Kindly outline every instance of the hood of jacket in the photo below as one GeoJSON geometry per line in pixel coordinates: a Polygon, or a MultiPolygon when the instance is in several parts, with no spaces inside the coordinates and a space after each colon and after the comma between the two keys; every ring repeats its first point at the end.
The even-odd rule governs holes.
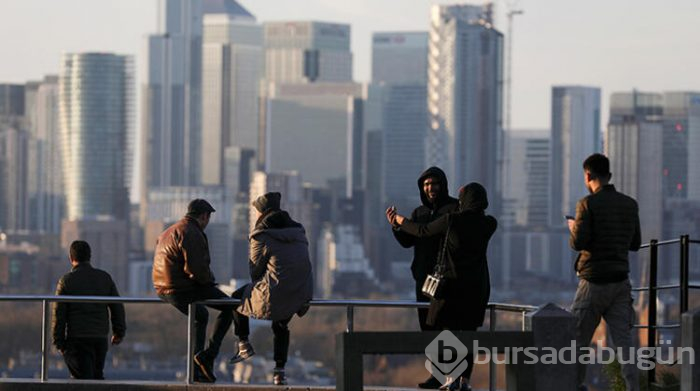
{"type": "Polygon", "coordinates": [[[254,229],[270,229],[277,228],[298,227],[302,225],[292,219],[286,211],[278,209],[269,209],[262,213],[256,222],[254,229]]]}
{"type": "Polygon", "coordinates": [[[262,234],[266,234],[277,241],[289,243],[300,242],[308,244],[308,239],[307,241],[305,230],[302,225],[283,228],[256,228],[250,235],[250,239],[262,234]]]}
{"type": "Polygon", "coordinates": [[[443,170],[437,167],[433,166],[424,171],[418,178],[417,183],[419,189],[421,201],[423,205],[431,209],[437,209],[449,201],[449,194],[447,177],[443,170]],[[440,182],[440,191],[435,205],[432,204],[423,190],[423,181],[429,177],[437,178],[440,182]]]}
{"type": "Polygon", "coordinates": [[[481,184],[474,182],[472,182],[460,189],[459,194],[459,211],[471,211],[482,212],[489,206],[486,189],[481,184]]]}

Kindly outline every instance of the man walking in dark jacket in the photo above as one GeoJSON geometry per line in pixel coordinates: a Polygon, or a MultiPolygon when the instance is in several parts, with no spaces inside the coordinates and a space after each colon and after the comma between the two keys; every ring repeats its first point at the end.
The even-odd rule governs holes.
{"type": "MultiPolygon", "coordinates": [[[[427,224],[448,213],[457,211],[459,202],[448,194],[448,182],[445,173],[439,167],[430,167],[419,176],[417,183],[422,204],[412,211],[409,221],[421,224],[427,224]]],[[[401,231],[399,227],[394,224],[393,229],[394,236],[400,245],[405,248],[414,247],[414,256],[411,266],[412,275],[415,281],[415,288],[416,300],[420,302],[429,302],[428,298],[422,294],[421,289],[426,276],[433,272],[443,237],[442,235],[420,238],[401,231]]],[[[425,323],[429,309],[418,309],[419,322],[421,330],[433,330],[434,328],[425,323]]],[[[432,376],[424,382],[419,384],[420,388],[438,389],[442,384],[432,376]]]]}
{"type": "MultiPolygon", "coordinates": [[[[579,349],[589,346],[592,336],[602,317],[606,321],[612,340],[613,345],[622,350],[622,357],[627,364],[621,365],[627,390],[639,390],[638,371],[634,362],[635,357],[630,357],[630,348],[634,347],[631,336],[635,315],[632,305],[631,288],[628,276],[629,272],[628,251],[636,251],[640,248],[641,238],[637,201],[617,191],[609,182],[611,178],[609,159],[601,154],[593,154],[587,158],[583,164],[586,186],[591,194],[578,201],[575,220],[569,220],[570,246],[579,253],[574,269],[580,279],[572,308],[577,324],[577,345],[579,349]]],[[[578,390],[588,389],[584,386],[586,366],[578,363],[578,390]]]]}
{"type": "MultiPolygon", "coordinates": [[[[187,214],[179,221],[162,232],[157,241],[153,264],[153,283],[159,297],[163,300],[171,304],[184,314],[188,315],[188,307],[191,303],[203,300],[229,298],[226,294],[216,287],[215,279],[210,267],[210,257],[207,237],[204,232],[214,209],[206,200],[196,199],[189,202],[187,214]]],[[[194,359],[196,366],[195,381],[204,382],[215,382],[214,363],[223,340],[233,320],[233,306],[209,306],[220,311],[216,321],[213,333],[205,350],[204,345],[208,320],[208,311],[203,305],[197,305],[194,313],[195,341],[195,354],[194,359]]]]}
{"type": "MultiPolygon", "coordinates": [[[[103,371],[108,345],[109,324],[111,318],[112,330],[111,344],[118,345],[125,336],[126,327],[124,306],[120,303],[103,304],[99,303],[72,303],[60,302],[55,304],[52,325],[53,344],[62,354],[72,377],[76,379],[104,379],[103,371]]],[[[56,295],[85,296],[119,296],[115,283],[107,272],[91,267],[91,250],[89,244],[84,241],[74,241],[71,245],[69,254],[72,270],[60,279],[57,286],[56,295]]]]}

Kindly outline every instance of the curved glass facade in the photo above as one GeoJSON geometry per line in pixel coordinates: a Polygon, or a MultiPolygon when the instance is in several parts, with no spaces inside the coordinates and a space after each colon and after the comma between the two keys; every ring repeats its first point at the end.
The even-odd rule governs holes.
{"type": "Polygon", "coordinates": [[[131,57],[105,53],[82,53],[78,54],[65,54],[62,59],[59,88],[59,116],[62,142],[67,214],[69,220],[87,219],[107,215],[122,219],[127,218],[131,144],[130,129],[133,67],[131,57]]]}

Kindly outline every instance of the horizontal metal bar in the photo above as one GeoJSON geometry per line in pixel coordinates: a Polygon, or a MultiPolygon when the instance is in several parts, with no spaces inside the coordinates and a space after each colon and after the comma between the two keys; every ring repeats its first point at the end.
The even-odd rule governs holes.
{"type": "Polygon", "coordinates": [[[698,244],[700,244],[700,240],[689,240],[689,243],[698,244]]]}
{"type": "Polygon", "coordinates": [[[689,283],[688,288],[693,289],[700,289],[700,285],[696,285],[690,284],[689,283]]]}
{"type": "MultiPolygon", "coordinates": [[[[677,285],[662,285],[658,286],[655,288],[658,292],[660,290],[664,290],[675,289],[680,288],[680,285],[676,284],[677,285]]],[[[641,291],[649,291],[650,287],[635,287],[637,288],[632,288],[632,291],[638,292],[641,291]]]]}
{"type": "MultiPolygon", "coordinates": [[[[669,245],[670,244],[676,243],[680,243],[680,239],[671,239],[669,240],[659,241],[657,242],[657,246],[669,245]]],[[[650,243],[645,243],[641,245],[640,248],[646,248],[650,247],[650,243]]]]}
{"type": "Polygon", "coordinates": [[[0,295],[0,301],[40,301],[45,300],[53,302],[104,302],[108,303],[112,302],[123,303],[166,303],[159,298],[133,297],[109,296],[75,296],[63,295],[59,296],[45,295],[0,295]]]}
{"type": "MultiPolygon", "coordinates": [[[[658,329],[674,329],[679,328],[682,326],[679,324],[672,324],[668,325],[659,325],[650,328],[658,329]]],[[[650,327],[647,325],[634,325],[633,328],[642,329],[649,329],[650,327]]]]}
{"type": "MultiPolygon", "coordinates": [[[[0,301],[42,301],[44,300],[52,302],[79,302],[88,303],[92,302],[117,303],[166,303],[158,298],[102,296],[72,296],[64,295],[60,296],[44,295],[0,295],[0,301]]],[[[310,306],[323,307],[344,307],[348,306],[359,307],[379,307],[402,308],[428,308],[431,303],[402,300],[347,300],[325,299],[315,299],[310,302],[310,306]]],[[[530,312],[539,308],[531,305],[521,305],[502,303],[489,303],[487,308],[492,308],[498,311],[519,312],[530,312]]],[[[221,305],[232,304],[239,304],[241,300],[231,298],[229,299],[219,299],[202,301],[203,304],[217,304],[221,305]]]]}

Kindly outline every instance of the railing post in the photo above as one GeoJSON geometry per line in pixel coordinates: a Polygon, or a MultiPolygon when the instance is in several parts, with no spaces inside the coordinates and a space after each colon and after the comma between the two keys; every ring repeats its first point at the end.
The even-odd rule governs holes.
{"type": "Polygon", "coordinates": [[[354,331],[354,306],[350,305],[348,305],[346,311],[346,332],[351,333],[354,331]]]}
{"type": "MultiPolygon", "coordinates": [[[[649,290],[648,319],[647,318],[648,332],[647,344],[648,348],[652,349],[656,348],[657,305],[657,282],[658,278],[657,274],[658,266],[658,240],[652,239],[650,242],[650,257],[649,290]]],[[[648,370],[647,377],[648,375],[647,384],[650,386],[655,380],[655,365],[648,370]]],[[[649,359],[655,362],[655,358],[652,354],[649,359]]]]}
{"type": "Polygon", "coordinates": [[[49,349],[48,336],[48,325],[50,321],[49,317],[50,311],[49,304],[48,300],[42,300],[42,325],[41,350],[42,354],[41,359],[41,382],[44,382],[48,380],[48,353],[49,349]]]}
{"type": "MultiPolygon", "coordinates": [[[[489,357],[489,391],[496,391],[497,374],[497,370],[495,361],[493,357],[489,357]]],[[[489,331],[493,333],[496,329],[496,309],[492,306],[489,310],[489,331]]]]}
{"type": "Polygon", "coordinates": [[[195,332],[194,328],[195,310],[196,303],[190,303],[188,306],[188,322],[187,345],[187,365],[186,380],[186,384],[193,384],[194,378],[194,368],[193,364],[194,346],[194,336],[195,332]]]}
{"type": "Polygon", "coordinates": [[[681,272],[680,281],[680,309],[682,314],[688,311],[689,293],[689,243],[690,245],[689,235],[682,235],[680,239],[680,274],[681,272]]]}

